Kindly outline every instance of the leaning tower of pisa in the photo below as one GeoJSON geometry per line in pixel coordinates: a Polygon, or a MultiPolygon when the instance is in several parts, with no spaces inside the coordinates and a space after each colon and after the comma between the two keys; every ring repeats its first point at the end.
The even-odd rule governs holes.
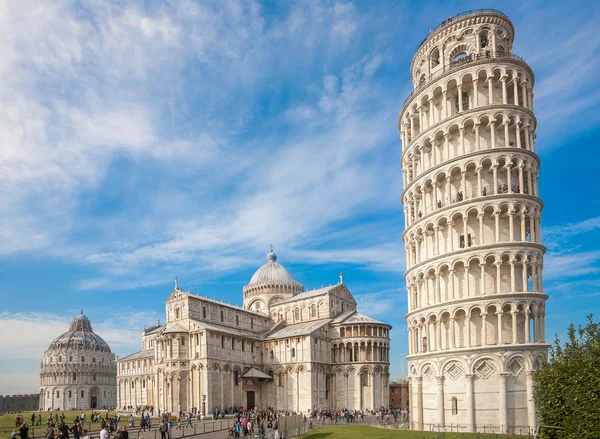
{"type": "Polygon", "coordinates": [[[477,10],[451,17],[434,29],[418,48],[410,67],[414,89],[404,103],[398,122],[402,144],[403,201],[405,217],[406,282],[408,295],[409,370],[412,428],[461,431],[525,432],[536,425],[532,374],[546,358],[548,347],[544,335],[545,296],[542,285],[543,248],[540,235],[540,215],[543,205],[538,192],[538,172],[540,163],[535,146],[536,119],[533,110],[533,71],[522,58],[513,53],[514,27],[506,15],[494,10],[477,10]]]}

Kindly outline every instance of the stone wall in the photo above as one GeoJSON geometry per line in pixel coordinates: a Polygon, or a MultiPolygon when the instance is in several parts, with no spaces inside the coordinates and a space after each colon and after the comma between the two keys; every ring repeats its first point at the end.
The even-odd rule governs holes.
{"type": "Polygon", "coordinates": [[[39,406],[39,394],[23,394],[19,395],[0,395],[0,413],[20,411],[33,411],[38,410],[39,406]]]}

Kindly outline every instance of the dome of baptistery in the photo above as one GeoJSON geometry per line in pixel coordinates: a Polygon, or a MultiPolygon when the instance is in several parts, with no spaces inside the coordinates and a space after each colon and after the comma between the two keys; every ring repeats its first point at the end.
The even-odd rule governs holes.
{"type": "Polygon", "coordinates": [[[90,321],[82,312],[73,319],[68,331],[55,338],[44,353],[40,370],[40,410],[62,410],[112,407],[116,406],[116,359],[109,346],[103,338],[94,332],[90,321]]]}
{"type": "Polygon", "coordinates": [[[93,351],[111,352],[110,348],[106,342],[98,335],[93,332],[92,326],[90,320],[82,313],[75,317],[70,326],[69,331],[57,337],[49,346],[48,350],[73,349],[93,351]]]}
{"type": "Polygon", "coordinates": [[[244,306],[249,309],[264,313],[268,313],[268,308],[276,302],[284,300],[304,291],[303,285],[296,281],[294,279],[287,269],[277,262],[277,257],[272,248],[267,255],[267,262],[256,271],[248,284],[243,288],[244,298],[244,306]]]}

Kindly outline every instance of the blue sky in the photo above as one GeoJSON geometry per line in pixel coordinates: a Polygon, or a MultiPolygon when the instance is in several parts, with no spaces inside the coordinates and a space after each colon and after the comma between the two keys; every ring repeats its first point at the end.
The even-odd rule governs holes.
{"type": "Polygon", "coordinates": [[[544,269],[545,289],[550,297],[547,306],[547,336],[564,333],[568,322],[583,322],[586,314],[600,310],[600,199],[595,178],[598,173],[600,122],[600,6],[595,2],[393,2],[389,1],[189,2],[54,2],[6,1],[0,7],[0,204],[0,394],[37,391],[39,361],[44,349],[82,307],[98,331],[120,356],[139,349],[141,329],[164,317],[164,303],[177,275],[183,288],[240,305],[242,288],[263,261],[271,243],[280,261],[307,289],[336,282],[341,271],[362,312],[392,324],[392,378],[406,372],[402,357],[407,351],[402,230],[400,143],[395,121],[411,86],[409,67],[412,55],[429,30],[449,16],[477,7],[496,7],[511,17],[516,29],[514,52],[526,58],[536,74],[537,149],[541,157],[540,192],[544,202],[542,238],[548,249],[544,269]]]}

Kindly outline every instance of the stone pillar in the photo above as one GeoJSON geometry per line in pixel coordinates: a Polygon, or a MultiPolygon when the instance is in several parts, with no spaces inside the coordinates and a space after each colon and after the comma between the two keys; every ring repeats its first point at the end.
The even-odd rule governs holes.
{"type": "Polygon", "coordinates": [[[442,429],[445,425],[444,401],[444,376],[436,376],[437,390],[436,400],[437,412],[437,422],[442,429]]]}
{"type": "Polygon", "coordinates": [[[518,311],[513,311],[511,312],[512,320],[512,341],[513,345],[518,343],[517,332],[517,319],[518,311]]]}
{"type": "Polygon", "coordinates": [[[495,314],[497,314],[498,323],[497,321],[497,324],[498,328],[497,341],[498,345],[503,344],[503,338],[502,321],[503,311],[501,310],[495,314]]]}
{"type": "Polygon", "coordinates": [[[481,317],[481,323],[482,321],[481,330],[481,346],[487,346],[487,339],[486,322],[486,318],[487,314],[482,312],[481,317]]]}
{"type": "Polygon", "coordinates": [[[448,117],[447,110],[447,90],[443,89],[445,90],[442,90],[442,116],[444,119],[448,117]]]}
{"type": "Polygon", "coordinates": [[[525,343],[531,343],[530,328],[530,310],[526,310],[525,313],[525,343]]]}
{"type": "Polygon", "coordinates": [[[503,104],[508,104],[507,89],[507,85],[506,80],[507,82],[507,78],[506,76],[503,76],[499,79],[501,80],[502,92],[502,96],[503,104]]]}
{"type": "Polygon", "coordinates": [[[528,275],[527,264],[528,260],[526,259],[525,258],[522,262],[522,270],[523,288],[523,292],[527,292],[529,291],[528,284],[528,275]]]}
{"type": "Polygon", "coordinates": [[[480,293],[483,297],[484,296],[486,295],[485,284],[485,267],[486,267],[485,263],[481,263],[479,264],[480,268],[480,293]]]}
{"type": "Polygon", "coordinates": [[[526,392],[527,404],[528,422],[530,430],[534,429],[537,423],[536,420],[536,411],[533,396],[533,375],[534,371],[528,370],[526,372],[526,392]]]}
{"type": "Polygon", "coordinates": [[[499,373],[499,410],[499,424],[501,429],[501,433],[507,432],[507,425],[508,427],[507,418],[507,405],[506,384],[506,380],[509,374],[507,373],[499,373]]]}
{"type": "Polygon", "coordinates": [[[423,417],[424,415],[423,398],[423,394],[422,387],[423,377],[416,377],[417,381],[417,399],[418,421],[418,429],[423,431],[424,425],[424,421],[423,417]]]}
{"type": "Polygon", "coordinates": [[[500,261],[495,263],[496,267],[496,294],[500,294],[502,293],[501,288],[501,271],[502,261],[500,261]]]}
{"type": "Polygon", "coordinates": [[[474,417],[474,412],[473,389],[473,380],[474,374],[469,373],[465,374],[466,382],[467,380],[465,400],[466,398],[466,410],[467,414],[466,417],[467,431],[471,432],[475,432],[474,417]]]}
{"type": "Polygon", "coordinates": [[[435,123],[434,107],[433,102],[433,98],[431,98],[428,100],[429,104],[429,126],[433,126],[435,123]]]}
{"type": "Polygon", "coordinates": [[[466,344],[467,344],[466,347],[468,348],[472,348],[471,337],[470,316],[466,316],[465,320],[466,344]]]}
{"type": "Polygon", "coordinates": [[[515,294],[516,290],[515,267],[516,261],[517,260],[512,259],[508,261],[510,265],[511,285],[511,293],[515,294]]]}

